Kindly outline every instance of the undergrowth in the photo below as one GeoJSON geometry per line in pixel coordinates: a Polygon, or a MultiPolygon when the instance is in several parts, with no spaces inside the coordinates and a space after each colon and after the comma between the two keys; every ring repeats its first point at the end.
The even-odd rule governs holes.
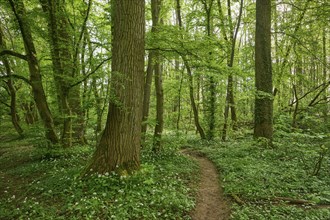
{"type": "Polygon", "coordinates": [[[234,204],[232,208],[232,219],[243,220],[266,220],[270,219],[279,220],[284,219],[301,220],[306,219],[325,220],[330,219],[330,190],[329,186],[330,180],[330,145],[329,141],[330,137],[324,134],[298,131],[291,131],[289,132],[277,129],[275,133],[273,147],[267,146],[263,141],[253,140],[251,136],[242,139],[219,143],[191,142],[195,147],[213,161],[221,173],[224,190],[225,194],[232,199],[234,204]]]}
{"type": "MultiPolygon", "coordinates": [[[[151,153],[150,148],[145,147],[142,154],[142,162],[141,169],[132,175],[128,176],[120,176],[115,173],[107,173],[103,175],[96,174],[84,180],[79,177],[81,171],[94,150],[90,147],[76,147],[69,151],[63,150],[57,150],[45,153],[42,149],[31,148],[29,158],[34,158],[1,171],[1,185],[0,212],[0,219],[120,219],[189,219],[188,211],[194,207],[193,190],[188,187],[190,181],[194,181],[191,174],[197,170],[196,163],[177,153],[178,139],[174,140],[164,138],[164,149],[158,156],[151,153]]],[[[14,156],[12,151],[9,156],[0,157],[0,163],[8,162],[8,157],[14,156]]]]}

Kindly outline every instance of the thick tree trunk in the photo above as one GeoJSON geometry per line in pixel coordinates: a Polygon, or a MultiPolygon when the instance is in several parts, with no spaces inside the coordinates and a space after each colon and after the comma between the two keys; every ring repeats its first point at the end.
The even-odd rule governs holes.
{"type": "Polygon", "coordinates": [[[145,15],[144,10],[145,4],[144,0],[137,0],[133,2],[130,0],[112,0],[113,32],[112,65],[111,94],[107,122],[100,141],[94,154],[90,164],[86,169],[86,173],[96,172],[101,173],[116,171],[123,175],[139,168],[140,162],[141,126],[142,118],[142,108],[144,69],[144,51],[145,15]]]}
{"type": "Polygon", "coordinates": [[[254,132],[254,137],[257,138],[261,137],[266,138],[270,141],[272,140],[273,132],[273,105],[272,82],[271,39],[271,0],[257,0],[256,5],[256,25],[255,48],[255,75],[256,95],[255,99],[254,132]]]}
{"type": "Polygon", "coordinates": [[[9,0],[11,6],[19,25],[23,40],[28,64],[33,95],[40,117],[43,122],[44,126],[46,130],[46,137],[50,142],[54,144],[58,143],[58,138],[55,129],[52,116],[48,105],[45,93],[43,88],[42,81],[39,64],[38,60],[36,56],[37,55],[34,44],[31,32],[26,16],[25,8],[22,0],[9,0]]]}
{"type": "Polygon", "coordinates": [[[68,23],[64,12],[65,6],[63,1],[57,0],[40,0],[44,11],[48,13],[48,24],[52,58],[53,66],[54,77],[57,90],[59,111],[63,120],[62,123],[62,131],[61,142],[64,147],[72,147],[72,133],[73,135],[72,126],[72,111],[69,104],[69,85],[72,79],[71,72],[72,74],[72,46],[70,40],[70,35],[68,29],[68,23]]]}

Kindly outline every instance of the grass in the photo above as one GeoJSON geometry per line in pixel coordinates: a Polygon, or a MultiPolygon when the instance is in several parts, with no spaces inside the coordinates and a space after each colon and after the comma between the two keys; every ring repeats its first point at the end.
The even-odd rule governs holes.
{"type": "Polygon", "coordinates": [[[325,220],[330,219],[330,167],[329,136],[318,134],[295,132],[290,133],[277,131],[275,137],[275,143],[274,148],[267,147],[264,142],[256,141],[248,137],[238,140],[222,143],[195,143],[196,148],[203,153],[214,162],[221,174],[225,194],[229,197],[239,199],[233,206],[232,219],[236,220],[266,220],[270,219],[279,220],[284,219],[301,220],[306,219],[325,220]],[[288,203],[287,199],[300,200],[305,200],[306,203],[293,205],[288,203]],[[316,173],[317,167],[321,169],[316,173]],[[320,155],[324,156],[320,161],[320,155]]]}
{"type": "Polygon", "coordinates": [[[198,168],[195,162],[177,153],[178,140],[164,139],[164,151],[158,155],[151,154],[148,147],[143,150],[141,169],[130,176],[120,176],[115,173],[108,173],[104,175],[95,175],[85,180],[79,178],[80,173],[91,155],[94,149],[87,146],[77,147],[70,150],[55,150],[50,152],[40,148],[36,148],[29,145],[23,140],[5,141],[1,148],[0,167],[0,188],[1,192],[0,205],[0,219],[121,219],[189,219],[189,212],[194,206],[193,190],[188,187],[192,181],[197,181],[192,177],[198,168]]]}

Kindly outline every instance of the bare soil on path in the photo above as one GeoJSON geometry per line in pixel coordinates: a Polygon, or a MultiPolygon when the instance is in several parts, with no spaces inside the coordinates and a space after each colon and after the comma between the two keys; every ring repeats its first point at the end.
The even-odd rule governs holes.
{"type": "Polygon", "coordinates": [[[192,157],[199,163],[200,169],[200,179],[199,186],[197,194],[197,201],[195,209],[191,212],[191,216],[193,220],[228,220],[230,216],[230,209],[228,200],[224,197],[223,190],[219,182],[219,175],[215,167],[212,162],[205,157],[193,151],[186,149],[181,152],[192,157]]]}

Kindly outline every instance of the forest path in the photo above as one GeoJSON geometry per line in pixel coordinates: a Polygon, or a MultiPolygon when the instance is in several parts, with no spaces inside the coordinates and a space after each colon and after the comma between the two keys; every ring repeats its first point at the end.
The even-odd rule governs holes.
{"type": "Polygon", "coordinates": [[[212,162],[205,157],[201,155],[197,152],[192,151],[188,149],[186,149],[181,152],[190,156],[195,159],[199,163],[200,169],[200,181],[198,185],[199,186],[197,194],[197,201],[195,209],[191,212],[191,216],[193,220],[225,220],[229,219],[230,215],[230,208],[228,202],[224,197],[223,190],[219,182],[219,175],[215,167],[212,162]]]}

